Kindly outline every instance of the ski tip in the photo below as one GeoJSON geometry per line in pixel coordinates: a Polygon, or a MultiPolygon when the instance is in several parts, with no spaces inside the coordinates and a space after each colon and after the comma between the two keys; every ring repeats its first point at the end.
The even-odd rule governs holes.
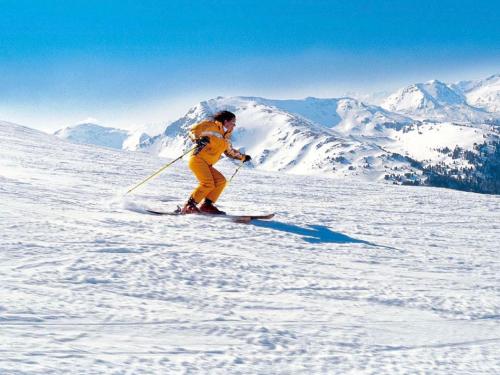
{"type": "Polygon", "coordinates": [[[178,215],[182,215],[182,213],[177,211],[166,212],[150,210],[151,209],[146,209],[146,212],[153,215],[159,215],[157,216],[164,215],[174,215],[174,216],[178,215]]]}
{"type": "Polygon", "coordinates": [[[159,212],[153,210],[147,209],[145,211],[150,214],[157,215],[163,215],[161,214],[163,213],[159,212]]]}
{"type": "Polygon", "coordinates": [[[273,212],[272,214],[262,215],[228,215],[227,217],[234,221],[234,222],[243,223],[249,223],[254,220],[267,220],[272,219],[275,215],[273,212]]]}
{"type": "Polygon", "coordinates": [[[272,214],[264,215],[260,218],[263,219],[267,220],[273,218],[275,215],[275,213],[270,213],[272,214]]]}

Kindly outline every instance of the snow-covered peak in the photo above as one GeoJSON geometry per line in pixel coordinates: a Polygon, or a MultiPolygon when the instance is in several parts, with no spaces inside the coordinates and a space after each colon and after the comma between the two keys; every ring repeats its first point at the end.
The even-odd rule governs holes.
{"type": "Polygon", "coordinates": [[[438,80],[432,80],[422,84],[417,84],[420,90],[433,99],[433,101],[440,105],[456,105],[465,104],[465,100],[463,96],[458,92],[448,85],[438,80]]]}
{"type": "Polygon", "coordinates": [[[436,109],[444,106],[465,104],[464,98],[456,91],[441,81],[435,80],[424,83],[419,83],[410,85],[399,90],[395,93],[391,95],[383,102],[382,107],[392,111],[410,113],[430,109],[436,109]]]}
{"type": "Polygon", "coordinates": [[[67,127],[59,130],[54,133],[57,137],[71,141],[75,143],[86,144],[90,144],[112,148],[121,149],[125,140],[130,134],[125,130],[107,127],[92,123],[82,123],[76,125],[67,127]]]}
{"type": "Polygon", "coordinates": [[[282,109],[266,104],[264,99],[260,98],[232,97],[227,98],[219,97],[199,103],[188,111],[186,115],[169,125],[161,136],[154,137],[151,142],[143,147],[149,151],[163,156],[174,157],[191,144],[186,136],[189,128],[193,125],[208,118],[218,111],[227,110],[234,112],[237,117],[237,124],[231,139],[235,147],[244,147],[244,152],[251,153],[257,163],[262,165],[266,164],[270,169],[279,169],[292,162],[299,157],[300,149],[313,139],[326,138],[336,139],[341,136],[334,131],[311,121],[301,116],[290,113],[282,109]]]}
{"type": "Polygon", "coordinates": [[[494,74],[484,79],[474,80],[467,80],[459,81],[451,86],[459,90],[465,94],[474,90],[480,87],[491,85],[497,85],[500,80],[500,74],[494,74]]]}
{"type": "Polygon", "coordinates": [[[466,97],[469,104],[483,109],[490,112],[500,112],[500,73],[489,77],[483,80],[469,81],[464,81],[458,82],[455,86],[463,92],[466,97]]]}
{"type": "Polygon", "coordinates": [[[366,104],[356,99],[348,97],[338,98],[319,98],[309,97],[302,99],[279,100],[256,97],[235,97],[231,98],[217,98],[206,102],[205,108],[210,112],[217,108],[224,107],[237,112],[241,109],[247,110],[250,108],[265,107],[265,113],[286,113],[297,118],[301,117],[303,121],[311,122],[333,130],[344,135],[383,135],[389,128],[398,128],[413,121],[409,118],[386,110],[377,106],[366,104]]]}
{"type": "Polygon", "coordinates": [[[390,111],[401,113],[419,120],[426,120],[449,121],[481,123],[492,119],[492,115],[481,109],[468,105],[465,95],[459,90],[457,86],[449,85],[437,80],[433,80],[425,83],[417,83],[403,88],[391,95],[383,102],[382,107],[390,111]]]}
{"type": "Polygon", "coordinates": [[[304,99],[275,100],[255,97],[257,98],[245,98],[271,107],[275,107],[304,117],[318,124],[328,127],[332,127],[340,123],[341,119],[337,112],[339,104],[339,99],[331,98],[320,98],[308,97],[304,99]]]}
{"type": "Polygon", "coordinates": [[[388,165],[392,156],[370,140],[366,142],[353,136],[353,134],[387,137],[387,133],[399,130],[412,120],[396,114],[391,114],[382,108],[368,105],[351,98],[329,99],[308,98],[303,100],[273,100],[255,97],[219,97],[199,103],[188,111],[186,115],[169,125],[162,134],[141,145],[141,149],[157,155],[173,158],[193,146],[187,137],[187,132],[192,125],[204,120],[220,110],[229,110],[237,115],[237,123],[232,138],[233,146],[243,152],[252,155],[252,166],[262,170],[285,171],[293,173],[308,174],[322,173],[339,176],[368,173],[373,174],[372,178],[381,178],[381,171],[374,168],[375,165],[388,165]],[[337,117],[341,120],[333,127],[306,118],[307,112],[319,106],[325,108],[324,119],[337,117]]]}

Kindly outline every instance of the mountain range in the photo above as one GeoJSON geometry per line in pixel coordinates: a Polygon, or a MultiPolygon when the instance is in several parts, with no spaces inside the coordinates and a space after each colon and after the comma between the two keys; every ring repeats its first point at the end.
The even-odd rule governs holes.
{"type": "Polygon", "coordinates": [[[325,99],[308,97],[302,100],[275,100],[256,97],[219,97],[198,103],[179,119],[166,125],[163,133],[153,136],[142,133],[126,134],[122,131],[83,124],[56,132],[57,136],[79,142],[146,152],[169,158],[177,157],[192,144],[186,136],[190,127],[224,108],[237,114],[237,125],[233,135],[233,145],[253,157],[252,166],[258,169],[300,174],[319,174],[332,177],[349,177],[387,181],[398,184],[441,186],[484,193],[500,193],[500,146],[500,75],[494,75],[482,80],[461,82],[449,84],[437,80],[409,85],[386,97],[379,106],[348,97],[325,99]]]}

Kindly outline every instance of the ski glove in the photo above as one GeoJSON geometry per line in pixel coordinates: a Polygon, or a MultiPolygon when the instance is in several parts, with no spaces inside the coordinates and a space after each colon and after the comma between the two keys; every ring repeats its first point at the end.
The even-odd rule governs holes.
{"type": "Polygon", "coordinates": [[[196,140],[196,143],[200,149],[204,147],[211,142],[208,136],[203,136],[196,140]]]}
{"type": "Polygon", "coordinates": [[[246,162],[250,161],[252,159],[250,155],[245,155],[244,158],[243,162],[245,163],[246,162]]]}

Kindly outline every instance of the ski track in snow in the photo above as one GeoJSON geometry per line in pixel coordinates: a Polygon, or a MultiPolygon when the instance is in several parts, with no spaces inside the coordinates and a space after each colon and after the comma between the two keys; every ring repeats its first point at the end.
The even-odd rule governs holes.
{"type": "MultiPolygon", "coordinates": [[[[124,191],[162,166],[166,161],[144,154],[72,144],[29,129],[0,123],[0,295],[0,374],[133,373],[305,373],[430,373],[434,374],[497,373],[500,363],[499,197],[432,188],[407,187],[271,173],[242,169],[221,197],[220,207],[231,213],[276,213],[274,220],[239,224],[218,218],[154,216],[134,212],[134,207],[173,209],[185,200],[195,183],[184,162],[177,163],[135,194],[122,198],[124,191]]],[[[236,165],[221,161],[221,170],[229,177],[236,165]]]]}

